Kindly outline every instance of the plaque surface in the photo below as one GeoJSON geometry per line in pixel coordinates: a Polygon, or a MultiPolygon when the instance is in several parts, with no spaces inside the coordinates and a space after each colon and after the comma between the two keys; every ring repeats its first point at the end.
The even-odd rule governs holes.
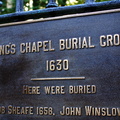
{"type": "Polygon", "coordinates": [[[57,18],[43,20],[39,20],[31,22],[27,22],[15,23],[5,25],[1,25],[0,30],[0,91],[0,120],[23,120],[21,119],[29,120],[91,120],[119,120],[120,114],[120,70],[120,14],[119,9],[115,10],[112,10],[75,15],[69,16],[65,16],[57,18]]]}

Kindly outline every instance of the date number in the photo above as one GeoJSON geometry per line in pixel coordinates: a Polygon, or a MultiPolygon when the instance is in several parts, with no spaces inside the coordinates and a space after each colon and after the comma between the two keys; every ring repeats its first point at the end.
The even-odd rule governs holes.
{"type": "Polygon", "coordinates": [[[40,115],[51,115],[49,116],[54,115],[56,114],[54,113],[53,112],[53,108],[51,107],[37,107],[37,114],[40,115]]]}
{"type": "Polygon", "coordinates": [[[69,68],[69,61],[66,59],[63,60],[59,59],[57,60],[47,60],[46,63],[46,70],[49,71],[59,71],[63,70],[67,71],[69,68]]]}

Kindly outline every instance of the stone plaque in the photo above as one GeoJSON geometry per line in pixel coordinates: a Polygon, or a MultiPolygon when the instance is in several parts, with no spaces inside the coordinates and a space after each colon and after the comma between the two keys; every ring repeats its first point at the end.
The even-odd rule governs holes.
{"type": "Polygon", "coordinates": [[[3,120],[75,120],[114,120],[120,120],[120,48],[120,9],[113,10],[71,15],[37,20],[5,24],[0,25],[0,119],[3,120]]]}

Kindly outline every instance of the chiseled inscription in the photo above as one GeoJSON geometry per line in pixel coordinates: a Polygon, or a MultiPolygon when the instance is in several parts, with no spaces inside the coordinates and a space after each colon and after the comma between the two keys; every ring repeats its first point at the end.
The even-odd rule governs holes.
{"type": "Polygon", "coordinates": [[[10,54],[14,55],[16,52],[16,45],[11,43],[4,45],[0,45],[0,55],[10,55],[10,54]]]}
{"type": "Polygon", "coordinates": [[[96,107],[88,105],[89,106],[65,106],[65,105],[60,107],[58,111],[51,106],[47,107],[49,106],[22,106],[9,105],[7,106],[0,106],[0,114],[17,115],[31,115],[48,116],[60,116],[58,115],[63,116],[78,116],[80,117],[84,115],[87,116],[92,116],[97,117],[95,116],[107,117],[111,117],[120,116],[120,107],[96,107]]]}
{"type": "MultiPolygon", "coordinates": [[[[39,41],[39,40],[35,42],[27,42],[21,43],[18,45],[17,45],[14,43],[10,43],[2,45],[0,45],[0,55],[11,55],[9,54],[13,55],[17,52],[20,52],[21,54],[32,53],[45,52],[55,52],[55,48],[56,49],[60,50],[58,51],[69,50],[86,49],[91,48],[95,48],[97,47],[96,43],[95,45],[93,39],[95,39],[91,36],[87,36],[83,37],[78,37],[68,38],[64,38],[57,40],[58,42],[58,47],[57,45],[53,45],[53,40],[49,40],[39,41]],[[15,50],[18,48],[19,46],[19,50],[15,50]]],[[[103,49],[103,47],[120,46],[120,34],[116,33],[117,34],[100,35],[96,41],[98,41],[98,45],[100,45],[103,49]]]]}
{"type": "Polygon", "coordinates": [[[23,94],[40,94],[40,86],[33,86],[23,85],[23,94]]]}
{"type": "Polygon", "coordinates": [[[83,37],[75,38],[61,39],[59,40],[60,50],[64,50],[77,49],[91,48],[94,48],[96,46],[92,44],[92,39],[89,35],[89,37],[85,37],[81,38],[83,37]]]}
{"type": "Polygon", "coordinates": [[[52,46],[52,42],[50,39],[49,41],[45,41],[31,42],[21,43],[20,46],[20,51],[22,54],[27,53],[31,53],[43,51],[46,52],[50,51],[54,51],[55,50],[52,46]]]}
{"type": "Polygon", "coordinates": [[[64,95],[65,93],[73,95],[71,94],[93,94],[97,93],[97,86],[95,85],[82,85],[72,86],[74,85],[67,86],[61,85],[63,86],[44,86],[42,89],[41,86],[35,86],[23,85],[23,89],[22,92],[23,94],[27,94],[31,95],[33,94],[40,95],[41,93],[42,92],[46,94],[47,95],[62,95],[60,94],[64,95]]]}
{"type": "Polygon", "coordinates": [[[53,108],[51,107],[38,107],[36,108],[37,112],[37,115],[48,115],[51,116],[56,114],[53,112],[53,108]]]}
{"type": "Polygon", "coordinates": [[[63,116],[82,116],[84,112],[86,116],[100,116],[105,117],[105,116],[109,117],[116,116],[120,116],[120,108],[118,107],[110,107],[112,108],[108,107],[97,107],[89,106],[79,107],[75,107],[63,106],[61,112],[60,110],[60,115],[63,116]]]}
{"type": "Polygon", "coordinates": [[[69,107],[63,106],[62,111],[60,111],[60,115],[65,116],[63,115],[70,116],[76,116],[74,115],[78,116],[81,116],[82,114],[82,108],[80,107],[69,107]]]}
{"type": "Polygon", "coordinates": [[[65,94],[65,88],[64,90],[65,86],[45,86],[44,89],[45,89],[45,93],[48,94],[65,94]]]}
{"type": "Polygon", "coordinates": [[[55,70],[59,71],[63,70],[67,71],[69,68],[69,63],[68,59],[64,59],[64,60],[59,59],[57,60],[47,60],[46,63],[46,70],[49,71],[55,71],[55,70]]]}
{"type": "Polygon", "coordinates": [[[9,105],[8,108],[8,114],[15,114],[19,115],[22,114],[20,115],[24,114],[28,114],[32,115],[33,113],[33,107],[29,106],[31,107],[26,106],[26,107],[15,106],[9,105]]]}
{"type": "MultiPolygon", "coordinates": [[[[105,47],[120,46],[120,35],[118,34],[109,34],[107,35],[101,35],[95,40],[99,43],[94,44],[94,39],[92,36],[78,37],[68,38],[64,38],[56,40],[59,44],[53,44],[53,40],[49,40],[41,41],[39,40],[35,42],[25,42],[17,44],[11,43],[0,45],[0,55],[14,55],[18,52],[21,54],[33,53],[44,52],[52,52],[59,51],[63,52],[65,50],[75,50],[73,51],[80,49],[95,49],[98,47],[102,48],[101,49],[105,47]],[[16,48],[19,47],[18,49],[16,48]]],[[[2,106],[0,108],[0,114],[7,114],[12,115],[10,114],[21,115],[34,115],[34,114],[42,116],[58,116],[82,116],[83,114],[87,116],[103,116],[101,117],[107,116],[111,117],[112,116],[120,116],[120,108],[118,107],[95,107],[90,105],[84,106],[69,106],[62,105],[57,112],[55,108],[54,110],[54,106],[43,106],[39,105],[35,106],[25,106],[17,105],[19,106],[11,105],[6,106],[8,107],[2,106]]],[[[22,94],[27,95],[41,95],[39,96],[45,95],[49,96],[60,95],[77,96],[82,96],[83,93],[85,97],[88,94],[95,94],[99,91],[98,90],[96,85],[81,85],[77,84],[79,85],[67,85],[69,86],[61,85],[55,85],[57,86],[51,85],[41,86],[23,85],[22,88],[22,94]]],[[[71,61],[67,58],[60,58],[62,57],[55,59],[48,59],[44,60],[44,64],[45,72],[50,73],[56,72],[60,73],[62,71],[69,71],[70,69],[70,65],[73,59],[71,61]]],[[[60,79],[56,75],[56,79],[54,77],[54,80],[72,80],[78,79],[74,77],[73,79],[63,77],[63,75],[60,79]]],[[[85,79],[85,77],[81,77],[81,79],[85,79]]],[[[48,79],[49,78],[45,79],[49,80],[53,78],[48,79]]],[[[42,79],[43,78],[39,79],[42,80],[42,79]]],[[[81,76],[76,76],[79,77],[81,76]]],[[[36,80],[38,79],[37,77],[36,80]]]]}
{"type": "Polygon", "coordinates": [[[94,85],[80,85],[76,86],[70,85],[69,88],[69,94],[93,94],[97,92],[97,87],[94,85]]]}
{"type": "Polygon", "coordinates": [[[85,106],[85,110],[86,116],[110,116],[108,117],[113,116],[120,116],[120,108],[116,107],[118,108],[112,107],[113,108],[105,107],[97,107],[89,106],[85,106]]]}
{"type": "Polygon", "coordinates": [[[120,35],[119,34],[115,34],[113,35],[101,35],[100,38],[100,46],[105,47],[116,46],[120,46],[120,35]]]}
{"type": "Polygon", "coordinates": [[[6,110],[5,106],[0,106],[0,114],[5,114],[6,110]]]}

